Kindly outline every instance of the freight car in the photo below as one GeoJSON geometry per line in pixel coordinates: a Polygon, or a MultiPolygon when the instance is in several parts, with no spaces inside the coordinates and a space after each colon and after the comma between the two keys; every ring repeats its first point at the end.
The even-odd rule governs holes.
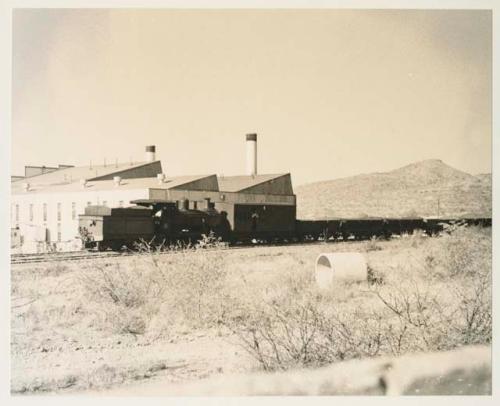
{"type": "Polygon", "coordinates": [[[390,238],[391,236],[412,233],[418,230],[429,235],[434,235],[444,231],[446,226],[454,223],[490,227],[492,218],[441,219],[407,218],[378,218],[311,220],[298,220],[291,218],[289,227],[276,229],[267,224],[253,223],[251,213],[247,216],[249,223],[248,227],[239,227],[237,232],[231,229],[226,213],[217,211],[208,198],[204,210],[190,210],[186,200],[179,204],[162,200],[143,199],[132,201],[135,206],[124,208],[110,208],[102,206],[90,206],[85,209],[85,214],[79,217],[79,233],[86,248],[108,249],[119,250],[124,246],[133,247],[136,242],[142,240],[153,242],[157,244],[170,244],[177,241],[194,242],[211,233],[225,241],[232,243],[255,241],[264,242],[316,241],[321,240],[361,240],[375,237],[390,238]]]}
{"type": "Polygon", "coordinates": [[[418,218],[365,218],[361,219],[340,219],[318,220],[296,220],[296,235],[298,239],[302,241],[313,240],[335,240],[339,239],[346,240],[350,239],[361,240],[376,237],[389,238],[396,235],[410,234],[418,230],[428,235],[435,235],[444,231],[447,226],[454,224],[462,224],[485,227],[491,227],[491,218],[463,218],[459,219],[449,218],[432,219],[418,218]]]}

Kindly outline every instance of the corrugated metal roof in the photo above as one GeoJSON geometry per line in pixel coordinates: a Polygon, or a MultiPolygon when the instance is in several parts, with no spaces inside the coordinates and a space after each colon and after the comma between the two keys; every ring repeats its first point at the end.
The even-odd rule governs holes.
{"type": "MultiPolygon", "coordinates": [[[[82,166],[59,169],[55,171],[25,178],[25,182],[27,182],[31,185],[46,185],[67,184],[84,179],[91,180],[94,178],[109,175],[126,170],[132,169],[151,164],[150,162],[140,162],[132,164],[125,163],[102,165],[82,166]]],[[[15,182],[17,187],[22,188],[21,182],[15,182]]]]}
{"type": "Polygon", "coordinates": [[[143,189],[149,188],[154,189],[170,189],[181,186],[207,177],[207,175],[198,175],[194,176],[184,176],[165,178],[164,182],[160,184],[157,178],[142,178],[122,179],[120,185],[116,186],[113,180],[108,180],[88,181],[84,189],[78,180],[71,182],[48,185],[44,185],[30,184],[30,190],[26,191],[21,187],[12,188],[12,194],[19,194],[48,193],[88,192],[110,190],[143,189]]]}
{"type": "Polygon", "coordinates": [[[263,175],[243,176],[230,176],[218,177],[219,189],[224,192],[239,192],[249,188],[272,180],[286,175],[288,174],[261,174],[263,175]]]}

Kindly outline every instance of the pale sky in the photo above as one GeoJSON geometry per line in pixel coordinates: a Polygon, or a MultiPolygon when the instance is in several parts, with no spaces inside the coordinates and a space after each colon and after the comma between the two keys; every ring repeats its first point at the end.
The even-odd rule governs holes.
{"type": "Polygon", "coordinates": [[[155,144],[167,176],[198,174],[243,174],[245,169],[245,133],[258,132],[259,173],[291,172],[294,185],[364,173],[389,170],[423,159],[440,159],[452,166],[473,174],[491,172],[491,15],[490,11],[248,10],[40,10],[15,10],[13,20],[12,174],[23,174],[24,165],[84,164],[120,161],[143,160],[144,145],[155,144]]]}

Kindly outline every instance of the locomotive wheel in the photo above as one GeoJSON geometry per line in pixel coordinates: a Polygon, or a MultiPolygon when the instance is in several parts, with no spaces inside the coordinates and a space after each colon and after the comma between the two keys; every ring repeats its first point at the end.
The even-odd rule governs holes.
{"type": "Polygon", "coordinates": [[[121,251],[123,244],[122,242],[113,242],[111,245],[111,249],[114,251],[121,251]]]}

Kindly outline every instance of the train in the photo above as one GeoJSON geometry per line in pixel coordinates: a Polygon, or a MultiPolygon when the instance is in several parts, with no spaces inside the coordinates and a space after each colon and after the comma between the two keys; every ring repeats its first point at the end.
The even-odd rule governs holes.
{"type": "Polygon", "coordinates": [[[249,215],[248,221],[251,223],[246,232],[233,232],[226,212],[216,210],[214,203],[208,203],[204,209],[190,209],[187,202],[154,202],[146,200],[131,201],[134,206],[127,207],[111,208],[104,206],[87,206],[83,215],[79,216],[79,235],[86,249],[103,251],[109,249],[118,251],[124,248],[135,249],[138,242],[144,241],[150,244],[168,246],[178,242],[195,243],[205,236],[212,236],[229,244],[302,242],[309,241],[361,240],[373,238],[385,238],[412,233],[418,230],[428,235],[434,235],[444,231],[447,226],[457,223],[491,228],[491,218],[378,218],[307,220],[293,219],[286,232],[282,230],[260,230],[253,216],[249,215]]]}
{"type": "Polygon", "coordinates": [[[84,214],[79,216],[79,235],[83,242],[86,249],[96,249],[100,251],[111,249],[117,251],[125,247],[132,249],[141,241],[153,244],[170,245],[179,242],[191,243],[198,241],[205,235],[213,235],[224,241],[229,241],[231,236],[231,228],[226,216],[215,209],[212,202],[206,210],[193,210],[186,207],[179,208],[176,203],[166,202],[161,204],[147,205],[138,204],[125,208],[111,208],[103,206],[89,206],[85,208],[84,214]]]}

